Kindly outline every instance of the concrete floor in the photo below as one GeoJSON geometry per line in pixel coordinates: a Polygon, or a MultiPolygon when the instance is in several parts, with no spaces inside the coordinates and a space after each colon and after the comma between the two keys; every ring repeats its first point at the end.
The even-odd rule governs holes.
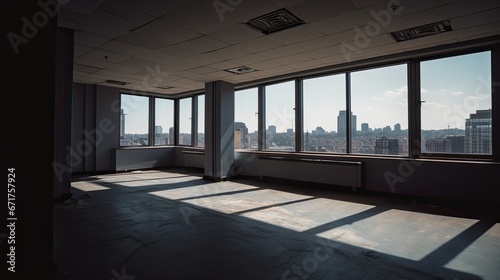
{"type": "Polygon", "coordinates": [[[425,279],[500,279],[500,226],[497,213],[455,206],[426,203],[409,199],[306,186],[296,186],[244,179],[216,183],[203,180],[200,173],[184,169],[170,169],[81,177],[75,177],[72,184],[73,198],[54,207],[54,256],[60,280],[78,280],[233,279],[425,279]]]}

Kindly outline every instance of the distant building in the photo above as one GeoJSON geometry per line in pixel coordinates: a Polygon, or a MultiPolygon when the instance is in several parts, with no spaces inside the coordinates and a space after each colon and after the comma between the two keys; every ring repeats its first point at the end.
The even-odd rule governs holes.
{"type": "Polygon", "coordinates": [[[394,131],[396,132],[400,132],[401,130],[401,125],[398,123],[397,122],[394,126],[394,131]]]}
{"type": "Polygon", "coordinates": [[[287,129],[287,134],[293,134],[293,129],[287,129]]]}
{"type": "Polygon", "coordinates": [[[425,152],[434,153],[464,153],[464,136],[448,136],[440,138],[435,138],[427,139],[425,143],[425,152]]]}
{"type": "Polygon", "coordinates": [[[155,134],[161,134],[163,133],[163,129],[162,126],[157,125],[156,127],[155,125],[155,134]]]}
{"type": "Polygon", "coordinates": [[[234,131],[234,148],[237,149],[241,149],[242,147],[242,139],[243,135],[242,131],[238,129],[234,131]]]}
{"type": "Polygon", "coordinates": [[[486,110],[477,110],[475,114],[470,114],[470,118],[466,119],[465,126],[465,153],[482,154],[492,154],[492,109],[486,110]]]}
{"type": "Polygon", "coordinates": [[[241,122],[235,122],[234,124],[235,136],[235,140],[238,136],[239,138],[241,148],[243,148],[248,147],[249,143],[248,142],[248,129],[245,123],[241,122]],[[236,132],[239,131],[239,136],[236,135],[236,132]]]}
{"type": "Polygon", "coordinates": [[[398,139],[390,139],[385,136],[376,139],[375,148],[375,154],[379,154],[396,155],[399,153],[399,144],[398,139]]]}
{"type": "Polygon", "coordinates": [[[386,132],[391,132],[391,127],[389,126],[387,126],[383,128],[383,131],[386,132]]]}
{"type": "MultiPolygon", "coordinates": [[[[347,117],[346,119],[347,114],[345,110],[340,110],[337,118],[338,136],[345,137],[346,137],[346,131],[347,133],[346,124],[347,117]]],[[[350,121],[351,131],[351,136],[355,136],[356,134],[356,115],[354,115],[351,111],[350,115],[351,117],[350,121]]]]}
{"type": "Polygon", "coordinates": [[[120,137],[122,140],[125,136],[125,118],[126,114],[124,114],[124,110],[122,109],[121,108],[120,115],[120,137]]]}
{"type": "Polygon", "coordinates": [[[313,134],[319,135],[323,135],[327,132],[320,126],[319,126],[315,129],[317,130],[313,130],[312,133],[313,134]]]}
{"type": "Polygon", "coordinates": [[[171,127],[169,128],[168,143],[166,144],[170,145],[174,145],[175,141],[174,138],[175,140],[175,132],[174,127],[171,127]]]}
{"type": "Polygon", "coordinates": [[[272,125],[269,125],[268,128],[268,132],[271,133],[276,134],[276,126],[272,125]]]}
{"type": "Polygon", "coordinates": [[[362,123],[361,126],[361,131],[364,132],[369,132],[369,124],[367,123],[362,123]]]}
{"type": "Polygon", "coordinates": [[[305,151],[309,151],[310,147],[309,136],[309,132],[306,132],[305,134],[304,149],[305,151]]]}

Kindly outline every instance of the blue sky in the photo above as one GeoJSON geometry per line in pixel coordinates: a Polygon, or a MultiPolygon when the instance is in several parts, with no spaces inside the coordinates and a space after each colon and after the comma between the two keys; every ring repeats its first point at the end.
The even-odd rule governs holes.
{"type": "MultiPolygon", "coordinates": [[[[421,97],[423,101],[421,110],[422,120],[422,129],[464,128],[465,120],[472,113],[478,110],[491,108],[491,84],[490,51],[421,62],[421,97]]],[[[407,90],[407,81],[406,64],[356,71],[351,73],[351,110],[357,117],[357,127],[359,131],[362,123],[368,123],[371,128],[393,127],[397,123],[401,124],[402,129],[408,129],[407,90]]],[[[337,114],[345,108],[345,74],[321,77],[304,80],[304,129],[310,131],[320,126],[329,131],[337,131],[337,114]]],[[[271,124],[276,125],[278,133],[294,126],[294,82],[289,81],[266,86],[266,127],[271,124]]],[[[147,98],[136,96],[124,96],[122,100],[122,105],[128,115],[126,119],[126,133],[145,133],[147,129],[147,98]]],[[[235,97],[235,121],[245,122],[250,132],[257,131],[257,88],[237,91],[235,97]]],[[[181,125],[180,130],[183,134],[189,132],[190,101],[182,101],[180,117],[181,125]]],[[[157,113],[157,123],[162,126],[165,132],[173,125],[170,117],[174,113],[169,110],[157,113]]],[[[200,98],[199,104],[204,108],[204,99],[200,98]]],[[[204,110],[202,110],[198,120],[203,120],[204,110]]],[[[204,126],[200,121],[198,130],[202,131],[204,126]]],[[[165,108],[172,105],[161,105],[165,108]]]]}

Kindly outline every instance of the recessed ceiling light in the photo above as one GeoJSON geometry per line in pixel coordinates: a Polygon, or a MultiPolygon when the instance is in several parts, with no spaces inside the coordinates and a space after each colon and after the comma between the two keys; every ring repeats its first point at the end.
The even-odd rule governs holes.
{"type": "Polygon", "coordinates": [[[284,8],[258,17],[257,17],[243,23],[243,24],[248,26],[261,32],[267,35],[276,32],[280,31],[299,25],[304,24],[305,22],[284,8]]]}
{"type": "Polygon", "coordinates": [[[442,21],[424,25],[406,29],[398,31],[388,33],[398,42],[405,41],[409,40],[442,33],[447,32],[452,30],[450,22],[447,20],[442,21]]]}
{"type": "Polygon", "coordinates": [[[107,80],[103,82],[117,85],[124,85],[129,84],[129,83],[121,81],[113,80],[107,80]]]}
{"type": "Polygon", "coordinates": [[[258,70],[244,66],[233,68],[224,70],[235,74],[244,74],[256,71],[258,70]]]}

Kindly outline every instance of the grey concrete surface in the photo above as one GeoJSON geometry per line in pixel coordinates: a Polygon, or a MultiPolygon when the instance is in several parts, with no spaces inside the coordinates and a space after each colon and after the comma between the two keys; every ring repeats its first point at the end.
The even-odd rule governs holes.
{"type": "Polygon", "coordinates": [[[457,205],[414,199],[332,189],[305,184],[288,184],[246,179],[219,182],[203,181],[201,172],[184,169],[169,169],[74,177],[72,184],[73,198],[54,206],[54,256],[60,280],[125,279],[129,280],[180,279],[444,279],[500,279],[500,227],[497,209],[457,205]]]}

